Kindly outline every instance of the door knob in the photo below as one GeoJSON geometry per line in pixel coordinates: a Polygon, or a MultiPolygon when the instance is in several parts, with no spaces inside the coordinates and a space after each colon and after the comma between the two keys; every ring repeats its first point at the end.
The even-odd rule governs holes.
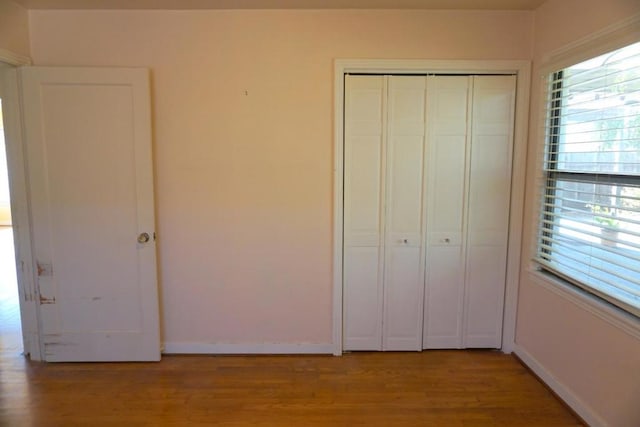
{"type": "Polygon", "coordinates": [[[140,234],[139,235],[137,239],[138,243],[142,243],[140,244],[147,243],[150,239],[150,237],[148,233],[144,232],[140,234]]]}

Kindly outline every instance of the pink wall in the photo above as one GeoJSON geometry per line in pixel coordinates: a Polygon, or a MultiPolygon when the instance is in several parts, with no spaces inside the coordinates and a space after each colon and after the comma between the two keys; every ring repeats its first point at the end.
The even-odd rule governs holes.
{"type": "Polygon", "coordinates": [[[173,343],[330,343],[332,338],[332,257],[333,62],[334,58],[529,59],[532,54],[532,12],[327,11],[31,11],[32,58],[37,65],[143,66],[152,68],[157,209],[164,341],[173,343]]]}
{"type": "Polygon", "coordinates": [[[0,0],[0,49],[7,50],[15,54],[29,56],[29,39],[28,16],[27,11],[21,6],[10,0],[0,0]]]}
{"type": "Polygon", "coordinates": [[[517,346],[536,361],[540,367],[568,392],[569,397],[580,403],[586,411],[582,415],[597,422],[619,427],[640,425],[640,370],[640,332],[628,332],[542,285],[529,268],[533,252],[536,218],[536,183],[535,176],[541,140],[538,134],[538,112],[540,108],[540,67],[544,58],[555,50],[636,13],[640,13],[640,2],[633,0],[549,0],[535,12],[535,40],[528,165],[527,190],[523,236],[524,250],[518,309],[516,340],[517,346]]]}

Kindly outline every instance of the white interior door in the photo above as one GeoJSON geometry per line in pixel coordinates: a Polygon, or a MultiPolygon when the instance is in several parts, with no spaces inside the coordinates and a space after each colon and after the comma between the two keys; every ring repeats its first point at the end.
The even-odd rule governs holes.
{"type": "Polygon", "coordinates": [[[33,253],[37,264],[40,298],[41,341],[46,361],[151,361],[160,359],[158,296],[157,291],[148,71],[141,69],[91,69],[24,67],[20,72],[23,95],[27,168],[32,219],[33,253]]]}
{"type": "Polygon", "coordinates": [[[383,231],[385,186],[386,116],[386,79],[381,76],[346,76],[345,87],[345,129],[344,224],[344,350],[382,350],[383,281],[384,271],[384,235],[383,231]]]}
{"type": "Polygon", "coordinates": [[[464,344],[465,348],[500,348],[501,344],[507,259],[510,202],[511,198],[511,176],[515,99],[515,76],[474,76],[473,81],[473,104],[469,177],[468,214],[468,228],[466,269],[464,344]]]}
{"type": "Polygon", "coordinates": [[[428,138],[430,165],[428,191],[427,234],[428,245],[423,348],[500,348],[501,344],[508,238],[515,93],[515,76],[439,76],[429,77],[428,138]]]}
{"type": "Polygon", "coordinates": [[[427,276],[426,280],[423,347],[432,349],[447,348],[462,348],[462,329],[463,321],[465,240],[467,173],[469,118],[469,90],[471,78],[467,76],[429,76],[428,81],[428,131],[429,161],[427,199],[427,276]]]}
{"type": "Polygon", "coordinates": [[[425,122],[425,99],[426,81],[424,76],[388,76],[388,117],[386,173],[387,181],[386,190],[385,253],[383,339],[383,350],[396,351],[422,350],[423,293],[424,289],[423,216],[423,189],[425,122]]]}
{"type": "Polygon", "coordinates": [[[424,220],[423,209],[425,110],[425,77],[403,76],[346,76],[345,90],[344,263],[344,349],[349,350],[421,350],[422,332],[424,256],[424,220]]]}

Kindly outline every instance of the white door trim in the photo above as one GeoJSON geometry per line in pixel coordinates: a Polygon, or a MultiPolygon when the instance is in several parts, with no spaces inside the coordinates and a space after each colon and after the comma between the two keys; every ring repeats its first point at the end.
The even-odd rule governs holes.
{"type": "Polygon", "coordinates": [[[20,303],[20,311],[23,340],[23,353],[35,361],[42,360],[42,355],[40,337],[40,326],[38,305],[39,295],[35,280],[34,264],[32,255],[31,240],[30,210],[28,199],[24,146],[18,76],[16,67],[31,64],[31,59],[0,48],[0,84],[2,88],[4,103],[5,140],[8,166],[13,231],[16,259],[17,278],[20,303]]]}
{"type": "Polygon", "coordinates": [[[344,167],[344,75],[351,73],[408,74],[414,73],[427,74],[437,73],[458,74],[515,74],[517,78],[513,165],[507,268],[502,344],[502,352],[511,353],[514,347],[522,236],[529,101],[531,65],[530,61],[520,60],[442,60],[336,59],[334,66],[334,217],[333,225],[333,355],[341,355],[343,350],[343,209],[344,189],[343,185],[344,167]]]}
{"type": "Polygon", "coordinates": [[[5,49],[0,49],[0,62],[4,63],[8,65],[14,66],[31,65],[31,58],[27,56],[21,55],[5,49]]]}

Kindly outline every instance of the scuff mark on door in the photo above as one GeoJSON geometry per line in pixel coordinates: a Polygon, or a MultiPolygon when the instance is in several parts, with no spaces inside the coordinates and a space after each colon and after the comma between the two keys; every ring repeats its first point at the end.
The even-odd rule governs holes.
{"type": "Polygon", "coordinates": [[[41,305],[48,304],[55,304],[56,302],[55,296],[50,298],[45,297],[41,295],[40,296],[40,303],[41,305]]]}

